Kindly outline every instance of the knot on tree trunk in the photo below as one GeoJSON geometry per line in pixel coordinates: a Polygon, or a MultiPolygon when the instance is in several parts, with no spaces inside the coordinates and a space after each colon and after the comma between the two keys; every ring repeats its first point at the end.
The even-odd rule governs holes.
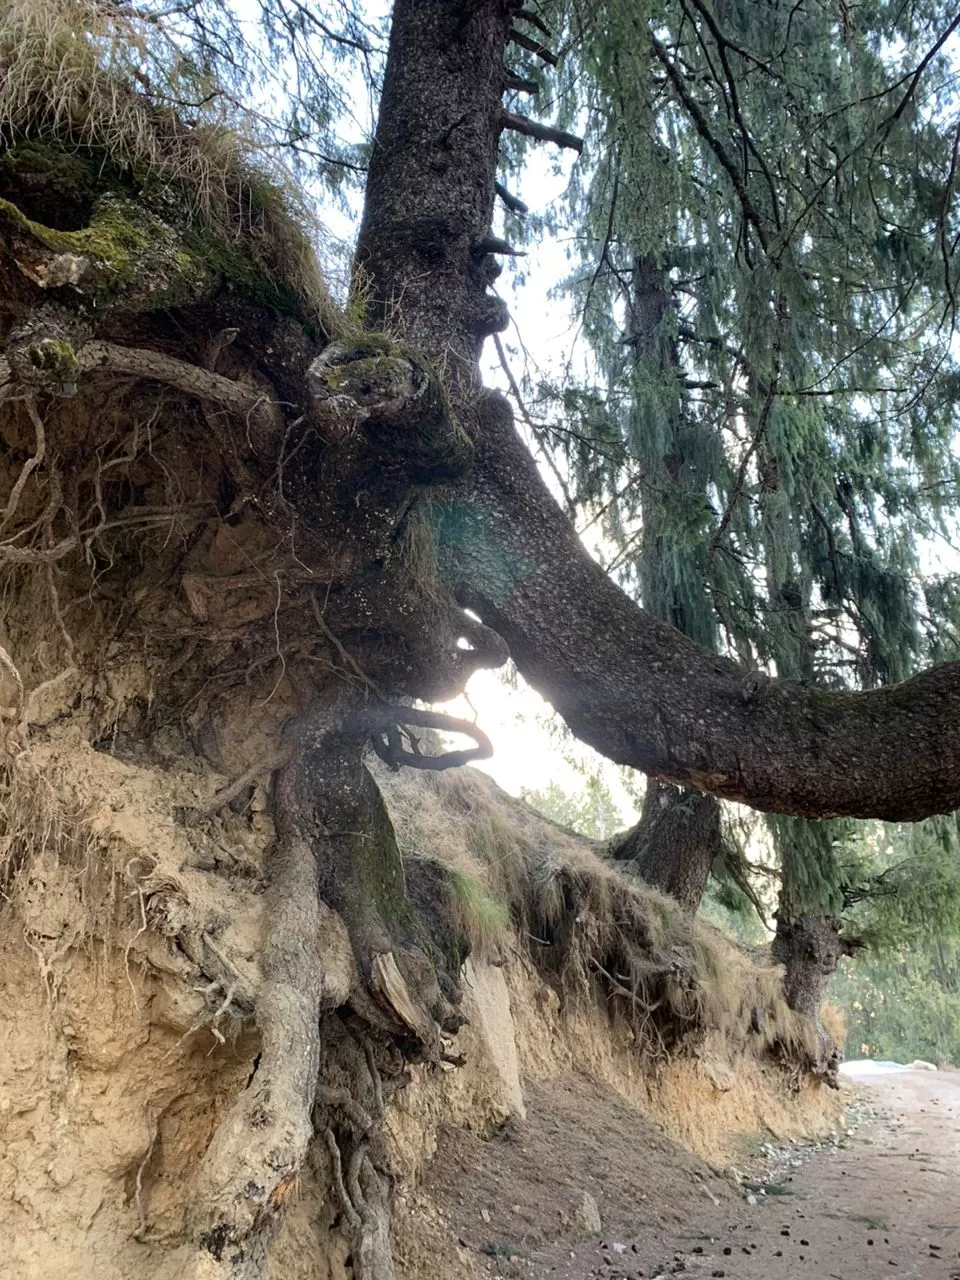
{"type": "Polygon", "coordinates": [[[307,386],[313,401],[313,415],[324,438],[339,442],[362,430],[370,442],[381,452],[383,465],[405,470],[408,480],[429,485],[465,474],[473,458],[472,444],[457,422],[438,374],[422,356],[380,334],[362,334],[354,340],[331,343],[308,367],[307,386]]]}

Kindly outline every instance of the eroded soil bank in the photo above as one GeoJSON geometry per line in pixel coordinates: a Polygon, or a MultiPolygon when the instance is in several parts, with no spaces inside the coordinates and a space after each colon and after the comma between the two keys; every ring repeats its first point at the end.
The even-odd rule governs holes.
{"type": "Polygon", "coordinates": [[[749,1181],[766,1182],[766,1194],[751,1194],[651,1128],[612,1091],[576,1073],[536,1087],[528,1098],[526,1124],[511,1125],[494,1141],[483,1145],[454,1130],[445,1135],[427,1183],[450,1228],[489,1274],[512,1276],[651,1280],[679,1274],[742,1280],[785,1280],[806,1275],[824,1280],[873,1280],[886,1275],[904,1280],[960,1280],[960,1073],[916,1071],[862,1078],[846,1095],[860,1121],[850,1135],[812,1147],[773,1147],[752,1156],[746,1151],[737,1166],[749,1181]],[[585,1193],[596,1201],[603,1222],[599,1233],[586,1233],[577,1213],[585,1193]]]}

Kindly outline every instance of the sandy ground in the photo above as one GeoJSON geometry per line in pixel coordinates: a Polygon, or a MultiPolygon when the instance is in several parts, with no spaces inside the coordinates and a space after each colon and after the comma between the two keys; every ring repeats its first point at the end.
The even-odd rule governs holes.
{"type": "Polygon", "coordinates": [[[532,1089],[526,1121],[485,1144],[454,1130],[445,1135],[428,1183],[451,1230],[491,1275],[617,1280],[651,1280],[680,1274],[742,1280],[775,1280],[807,1276],[814,1280],[960,1280],[960,1073],[919,1071],[859,1077],[850,1098],[861,1121],[851,1135],[817,1148],[788,1147],[743,1157],[737,1166],[767,1189],[750,1204],[740,1189],[644,1123],[616,1094],[586,1077],[572,1075],[532,1089]],[[603,1221],[599,1234],[590,1234],[577,1222],[584,1191],[595,1199],[603,1221]]]}

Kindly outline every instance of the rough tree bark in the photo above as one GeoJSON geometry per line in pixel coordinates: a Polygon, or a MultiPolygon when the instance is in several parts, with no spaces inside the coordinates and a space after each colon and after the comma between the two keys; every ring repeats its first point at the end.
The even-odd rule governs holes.
{"type": "Polygon", "coordinates": [[[839,1060],[832,1040],[822,1024],[820,1013],[831,975],[835,972],[842,956],[854,954],[864,946],[861,940],[841,937],[841,921],[817,911],[802,912],[790,918],[783,910],[777,913],[775,937],[772,946],[772,958],[785,968],[784,993],[788,1006],[810,1020],[817,1034],[819,1050],[814,1071],[833,1087],[837,1087],[836,1070],[839,1060]]]}
{"type": "Polygon", "coordinates": [[[555,706],[577,736],[617,762],[762,809],[812,816],[843,815],[909,820],[960,806],[960,663],[944,664],[895,687],[859,694],[826,692],[759,678],[729,660],[710,654],[637,608],[586,554],[515,430],[511,412],[503,397],[480,390],[475,358],[484,336],[503,324],[506,316],[485,290],[495,271],[485,246],[492,209],[510,14],[520,6],[500,0],[466,7],[451,0],[401,1],[395,6],[389,58],[358,257],[367,290],[384,322],[391,316],[421,348],[453,369],[456,405],[477,449],[472,471],[435,510],[447,577],[462,601],[503,637],[523,675],[555,706]]]}
{"type": "Polygon", "coordinates": [[[820,1026],[819,1014],[823,996],[830,977],[836,970],[841,955],[846,954],[840,938],[840,921],[815,912],[802,912],[792,920],[778,912],[772,954],[775,961],[786,966],[784,989],[788,1004],[792,1009],[809,1017],[816,1027],[820,1026]]]}
{"type": "Polygon", "coordinates": [[[714,860],[724,852],[718,801],[713,796],[690,788],[683,788],[649,779],[640,822],[611,844],[610,857],[627,866],[646,882],[675,899],[684,911],[694,914],[700,905],[714,860]]]}

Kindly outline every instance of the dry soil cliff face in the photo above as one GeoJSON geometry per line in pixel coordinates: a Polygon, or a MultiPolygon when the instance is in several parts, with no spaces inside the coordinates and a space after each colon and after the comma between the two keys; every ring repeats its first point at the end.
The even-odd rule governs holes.
{"type": "MultiPolygon", "coordinates": [[[[182,1271],[184,1213],[200,1158],[231,1102],[252,1076],[258,1048],[256,1029],[245,1012],[257,983],[262,895],[259,861],[272,833],[264,794],[253,784],[238,807],[199,825],[185,819],[223,782],[172,750],[167,761],[139,762],[109,749],[95,750],[67,720],[38,731],[4,800],[3,853],[8,863],[0,942],[4,997],[0,1016],[0,1278],[17,1280],[174,1280],[182,1271]]],[[[464,975],[464,1010],[470,1020],[451,1047],[465,1062],[417,1067],[389,1111],[387,1130],[398,1185],[395,1246],[398,1269],[405,1277],[472,1276],[479,1265],[476,1252],[460,1244],[448,1211],[423,1182],[439,1147],[455,1131],[481,1142],[513,1125],[522,1134],[526,1099],[534,1090],[542,1113],[545,1089],[578,1073],[619,1098],[625,1110],[714,1163],[724,1161],[733,1133],[763,1128],[787,1137],[824,1124],[824,1098],[812,1087],[792,1088],[789,1075],[720,1026],[675,1055],[653,1057],[638,1044],[635,1028],[596,1003],[566,1001],[530,960],[518,938],[503,935],[489,959],[469,963],[464,975]]],[[[323,1146],[317,1142],[274,1252],[271,1274],[284,1280],[345,1280],[352,1274],[323,1146]]],[[[401,831],[411,797],[398,794],[392,800],[401,831]]],[[[593,1104],[585,1093],[584,1123],[593,1104]]]]}

